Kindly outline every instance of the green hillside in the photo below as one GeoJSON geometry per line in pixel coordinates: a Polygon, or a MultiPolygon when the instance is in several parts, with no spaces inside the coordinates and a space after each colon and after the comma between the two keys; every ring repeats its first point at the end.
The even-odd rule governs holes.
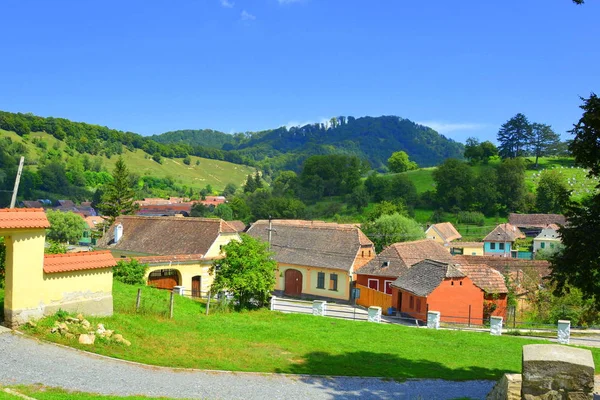
{"type": "MultiPolygon", "coordinates": [[[[124,148],[122,155],[130,171],[140,176],[151,176],[159,178],[172,178],[179,186],[183,185],[196,189],[204,188],[208,183],[216,190],[221,190],[229,183],[233,183],[238,186],[242,185],[247,175],[254,172],[254,168],[248,166],[235,164],[223,161],[190,156],[190,165],[185,165],[182,158],[162,158],[162,164],[155,161],[146,153],[139,149],[131,150],[124,148]]],[[[39,158],[44,152],[36,143],[37,139],[46,142],[47,148],[52,149],[56,148],[62,155],[62,160],[66,161],[69,157],[81,155],[77,150],[67,150],[66,144],[53,136],[43,132],[33,132],[23,137],[11,132],[0,129],[0,136],[9,138],[15,143],[22,143],[27,150],[25,155],[27,168],[36,169],[39,158]]],[[[102,164],[108,171],[112,171],[118,156],[98,156],[90,156],[95,160],[100,160],[102,164]]]]}

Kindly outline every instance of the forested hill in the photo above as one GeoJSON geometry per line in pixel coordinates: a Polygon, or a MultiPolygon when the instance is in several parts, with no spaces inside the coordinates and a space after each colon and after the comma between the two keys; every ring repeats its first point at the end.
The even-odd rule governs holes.
{"type": "Polygon", "coordinates": [[[298,170],[304,159],[314,154],[352,154],[368,160],[373,168],[383,167],[393,152],[401,150],[406,151],[415,162],[424,167],[436,165],[451,157],[462,158],[464,149],[462,144],[447,138],[430,128],[396,116],[382,116],[380,117],[341,117],[333,118],[327,123],[317,123],[289,129],[285,127],[259,132],[231,135],[208,130],[197,131],[193,130],[170,132],[154,137],[158,141],[164,143],[173,143],[180,142],[216,148],[237,153],[241,158],[253,160],[265,168],[298,170]]]}

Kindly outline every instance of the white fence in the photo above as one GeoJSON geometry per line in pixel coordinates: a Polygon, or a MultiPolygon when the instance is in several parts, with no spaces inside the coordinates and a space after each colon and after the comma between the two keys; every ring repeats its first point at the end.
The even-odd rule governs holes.
{"type": "MultiPolygon", "coordinates": [[[[348,305],[339,304],[320,301],[310,301],[282,298],[273,296],[271,300],[271,310],[287,313],[295,313],[315,315],[320,315],[330,317],[352,320],[369,321],[369,312],[365,309],[348,305]]],[[[379,309],[379,316],[381,312],[379,309]]]]}

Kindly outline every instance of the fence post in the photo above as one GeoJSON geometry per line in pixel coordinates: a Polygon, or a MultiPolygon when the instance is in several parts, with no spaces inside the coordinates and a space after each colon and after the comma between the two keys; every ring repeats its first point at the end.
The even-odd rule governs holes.
{"type": "Polygon", "coordinates": [[[559,320],[558,323],[558,331],[557,329],[558,342],[561,344],[569,344],[570,340],[570,324],[571,324],[569,320],[559,320]]]}
{"type": "Polygon", "coordinates": [[[513,329],[516,329],[516,306],[513,306],[513,329]]]}
{"type": "Polygon", "coordinates": [[[206,315],[209,315],[210,302],[211,298],[211,293],[209,289],[207,296],[206,309],[206,315]]]}
{"type": "Polygon", "coordinates": [[[313,303],[313,315],[320,316],[326,316],[326,307],[327,303],[326,301],[314,300],[313,303]]]}
{"type": "Polygon", "coordinates": [[[470,329],[471,325],[471,305],[469,305],[468,320],[468,326],[470,329]]]}
{"type": "Polygon", "coordinates": [[[437,311],[428,311],[427,314],[427,328],[430,329],[439,329],[440,325],[441,314],[437,311]]]}
{"type": "Polygon", "coordinates": [[[183,286],[174,286],[173,289],[174,292],[181,296],[184,296],[184,291],[185,287],[183,286]]]}
{"type": "Polygon", "coordinates": [[[490,334],[493,335],[499,336],[502,334],[502,330],[503,318],[498,316],[491,316],[490,319],[490,334]]]}
{"type": "Polygon", "coordinates": [[[275,303],[276,297],[274,296],[272,296],[270,300],[270,310],[273,311],[275,307],[275,303]]]}
{"type": "Polygon", "coordinates": [[[171,291],[170,296],[169,313],[169,318],[171,319],[173,318],[174,304],[174,296],[175,292],[173,291],[171,291]]]}
{"type": "Polygon", "coordinates": [[[137,296],[136,301],[136,312],[138,311],[140,307],[141,297],[141,293],[142,289],[140,288],[138,288],[137,296]]]}
{"type": "Polygon", "coordinates": [[[368,308],[368,322],[373,322],[380,323],[381,321],[381,311],[382,313],[381,307],[376,306],[372,306],[368,308]]]}

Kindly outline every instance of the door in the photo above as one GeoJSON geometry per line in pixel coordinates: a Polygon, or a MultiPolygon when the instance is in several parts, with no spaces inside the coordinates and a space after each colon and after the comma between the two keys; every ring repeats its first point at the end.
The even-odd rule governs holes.
{"type": "Polygon", "coordinates": [[[195,276],[193,277],[192,278],[192,297],[201,297],[201,276],[195,276]]]}
{"type": "Polygon", "coordinates": [[[292,296],[299,296],[302,292],[302,275],[300,271],[293,269],[288,269],[285,273],[285,285],[284,294],[292,296]]]}
{"type": "Polygon", "coordinates": [[[161,270],[154,271],[149,274],[148,281],[148,286],[153,286],[159,289],[166,289],[170,290],[179,285],[179,278],[177,270],[169,269],[161,270]]]}

